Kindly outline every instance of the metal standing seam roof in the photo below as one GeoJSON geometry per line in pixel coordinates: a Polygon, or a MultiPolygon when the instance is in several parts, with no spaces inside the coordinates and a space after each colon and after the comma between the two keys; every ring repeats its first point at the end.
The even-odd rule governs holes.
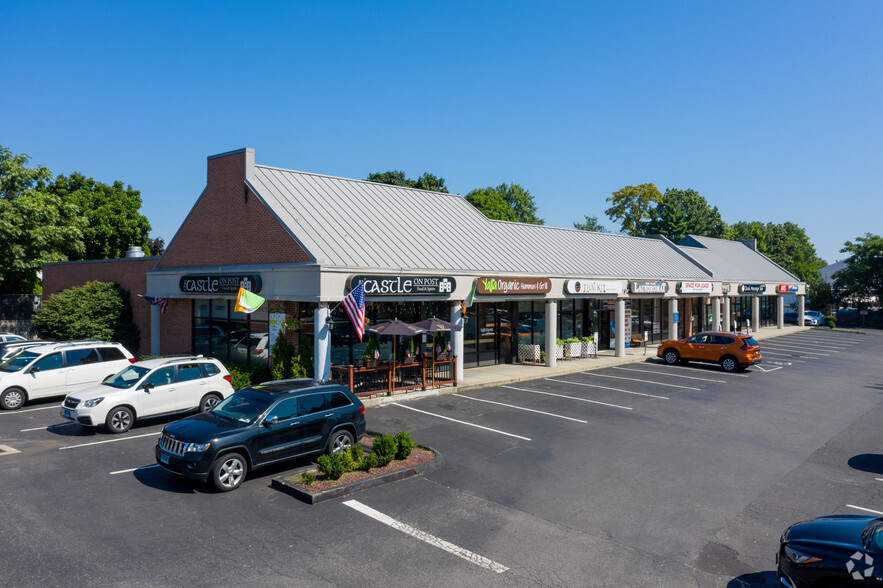
{"type": "Polygon", "coordinates": [[[677,244],[680,249],[712,272],[714,279],[747,282],[772,282],[791,283],[801,281],[796,277],[762,254],[749,247],[741,241],[725,240],[701,236],[689,235],[677,244]]]}
{"type": "Polygon", "coordinates": [[[709,279],[711,275],[663,240],[490,220],[460,196],[376,183],[255,165],[247,180],[256,193],[309,254],[325,268],[366,268],[376,270],[419,270],[473,273],[507,273],[552,276],[672,279],[709,279]]]}

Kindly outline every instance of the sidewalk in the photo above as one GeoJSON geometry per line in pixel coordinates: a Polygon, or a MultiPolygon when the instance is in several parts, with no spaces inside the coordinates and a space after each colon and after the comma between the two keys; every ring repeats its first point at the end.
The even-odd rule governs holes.
{"type": "MultiPolygon", "coordinates": [[[[600,351],[597,358],[558,361],[556,367],[550,368],[543,365],[514,363],[464,369],[464,378],[457,387],[445,386],[432,390],[407,392],[393,396],[364,399],[365,407],[380,406],[390,403],[432,396],[462,392],[481,388],[505,385],[534,379],[557,376],[618,365],[640,362],[650,358],[655,358],[658,345],[650,344],[645,347],[625,348],[625,357],[615,357],[615,350],[600,351]]],[[[786,324],[781,330],[776,327],[761,327],[753,336],[758,341],[809,330],[815,327],[799,327],[795,325],[786,324]]]]}

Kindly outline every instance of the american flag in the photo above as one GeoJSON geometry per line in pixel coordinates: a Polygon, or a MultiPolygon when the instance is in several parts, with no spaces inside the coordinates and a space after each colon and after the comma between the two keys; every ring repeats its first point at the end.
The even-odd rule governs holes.
{"type": "Polygon", "coordinates": [[[364,284],[362,282],[347,295],[342,302],[343,306],[353,325],[353,327],[360,341],[362,341],[362,337],[365,329],[364,321],[365,317],[365,299],[364,284]]]}
{"type": "Polygon", "coordinates": [[[168,303],[167,299],[157,297],[153,297],[144,295],[140,295],[143,299],[147,301],[152,305],[160,306],[161,314],[164,314],[167,308],[168,303]]]}

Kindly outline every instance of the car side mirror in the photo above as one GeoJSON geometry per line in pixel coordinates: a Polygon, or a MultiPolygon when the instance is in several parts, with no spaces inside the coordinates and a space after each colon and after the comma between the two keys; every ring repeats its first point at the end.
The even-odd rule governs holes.
{"type": "Polygon", "coordinates": [[[269,426],[277,424],[279,421],[278,416],[271,416],[264,420],[264,424],[265,426],[269,426]]]}
{"type": "Polygon", "coordinates": [[[148,382],[143,385],[142,389],[148,392],[152,389],[155,388],[155,384],[150,382],[148,382]]]}
{"type": "Polygon", "coordinates": [[[33,366],[35,367],[31,368],[30,373],[36,373],[40,371],[40,367],[38,366],[33,366]]]}

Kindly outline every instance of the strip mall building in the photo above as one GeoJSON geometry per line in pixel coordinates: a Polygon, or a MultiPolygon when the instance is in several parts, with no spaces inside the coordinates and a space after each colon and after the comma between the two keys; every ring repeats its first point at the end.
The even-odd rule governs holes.
{"type": "MultiPolygon", "coordinates": [[[[691,236],[676,244],[661,236],[636,237],[489,220],[460,196],[255,165],[253,149],[244,149],[208,157],[207,184],[162,257],[48,264],[44,265],[44,296],[89,280],[116,281],[131,292],[142,339],[140,354],[202,353],[245,363],[266,363],[280,323],[289,316],[301,319],[313,341],[316,378],[329,379],[331,365],[359,364],[366,344],[358,340],[339,302],[359,281],[365,282],[368,325],[396,318],[409,323],[436,316],[464,326],[450,338],[460,380],[463,368],[536,359],[531,350],[543,350],[546,365],[556,365],[555,339],[596,335],[598,347],[622,355],[635,334],[654,342],[715,328],[744,330],[773,325],[784,328],[784,295],[797,295],[799,321],[803,315],[805,284],[755,250],[754,243],[691,236]],[[232,310],[240,284],[268,300],[257,312],[247,315],[232,310]],[[136,293],[168,299],[167,312],[136,299],[136,293]],[[466,309],[463,303],[477,282],[475,303],[466,309]]],[[[379,340],[383,357],[391,356],[391,341],[379,340]]]]}

